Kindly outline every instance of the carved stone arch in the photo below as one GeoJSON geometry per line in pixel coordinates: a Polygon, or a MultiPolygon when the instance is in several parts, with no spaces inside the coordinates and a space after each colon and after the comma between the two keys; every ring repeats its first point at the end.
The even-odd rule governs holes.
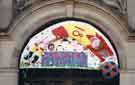
{"type": "MultiPolygon", "coordinates": [[[[111,14],[112,13],[108,11],[97,5],[93,3],[79,2],[81,3],[75,3],[73,7],[74,7],[73,12],[73,16],[71,16],[71,17],[83,19],[91,22],[100,27],[103,32],[105,32],[114,44],[117,50],[120,60],[120,64],[122,69],[126,68],[126,56],[124,51],[125,33],[126,26],[115,16],[111,14]]],[[[19,53],[20,55],[22,49],[25,44],[26,40],[36,31],[43,25],[50,21],[61,18],[67,17],[66,11],[67,13],[67,11],[65,7],[65,2],[61,1],[61,2],[54,3],[49,5],[47,5],[44,3],[42,3],[41,7],[40,7],[34,11],[30,12],[32,11],[25,12],[28,14],[26,16],[21,19],[16,21],[17,23],[13,25],[13,29],[11,33],[10,34],[12,38],[16,43],[16,49],[19,51],[16,51],[16,53],[18,56],[19,58],[19,53]],[[43,5],[44,4],[46,5],[43,5]]]]}
{"type": "Polygon", "coordinates": [[[125,50],[124,45],[125,41],[126,42],[127,37],[126,33],[127,35],[127,25],[121,20],[123,19],[121,19],[114,14],[107,10],[103,8],[101,8],[96,5],[89,3],[83,2],[85,3],[76,4],[75,13],[75,17],[80,18],[80,17],[85,20],[87,20],[97,25],[106,35],[111,40],[115,47],[117,51],[119,58],[121,69],[125,69],[126,67],[126,57],[127,57],[124,50],[125,50]]]}

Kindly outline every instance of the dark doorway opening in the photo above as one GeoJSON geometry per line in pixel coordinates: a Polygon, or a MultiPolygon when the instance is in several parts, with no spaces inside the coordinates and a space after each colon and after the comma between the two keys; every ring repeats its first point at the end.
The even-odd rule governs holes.
{"type": "Polygon", "coordinates": [[[19,79],[20,79],[19,81],[19,85],[119,85],[119,75],[112,79],[106,79],[102,78],[102,76],[100,72],[98,71],[93,70],[93,71],[84,70],[68,69],[64,70],[66,69],[61,69],[57,70],[51,69],[21,69],[20,71],[20,75],[21,75],[19,79]]]}

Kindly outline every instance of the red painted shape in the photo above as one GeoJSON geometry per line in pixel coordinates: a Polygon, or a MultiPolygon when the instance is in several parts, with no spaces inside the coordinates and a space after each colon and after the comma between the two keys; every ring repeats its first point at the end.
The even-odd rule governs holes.
{"type": "Polygon", "coordinates": [[[57,28],[53,30],[52,29],[52,33],[56,36],[56,39],[60,39],[66,37],[68,37],[68,33],[67,32],[63,26],[61,26],[57,28]]]}

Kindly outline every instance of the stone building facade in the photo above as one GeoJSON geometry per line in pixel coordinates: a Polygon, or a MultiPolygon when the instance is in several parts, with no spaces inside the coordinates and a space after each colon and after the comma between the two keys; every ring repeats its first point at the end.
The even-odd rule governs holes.
{"type": "MultiPolygon", "coordinates": [[[[44,0],[38,1],[34,0],[30,0],[32,4],[30,5],[25,3],[26,7],[24,7],[20,5],[20,7],[16,13],[15,14],[15,18],[10,22],[12,22],[8,27],[4,28],[1,27],[0,32],[0,84],[7,85],[17,85],[18,79],[18,63],[19,57],[25,44],[27,40],[34,32],[38,30],[38,28],[48,22],[56,19],[68,17],[73,18],[78,18],[89,21],[95,24],[101,28],[109,37],[115,46],[116,47],[119,58],[120,64],[120,85],[134,85],[135,81],[135,57],[134,53],[135,47],[135,41],[134,32],[129,30],[128,17],[124,12],[123,10],[123,14],[117,7],[109,7],[104,3],[100,3],[100,1],[96,0],[91,1],[89,0],[44,0]]],[[[4,22],[2,17],[0,15],[0,22],[4,22]]],[[[10,8],[14,6],[9,7],[10,8]]],[[[8,17],[10,17],[9,14],[8,17]]]]}

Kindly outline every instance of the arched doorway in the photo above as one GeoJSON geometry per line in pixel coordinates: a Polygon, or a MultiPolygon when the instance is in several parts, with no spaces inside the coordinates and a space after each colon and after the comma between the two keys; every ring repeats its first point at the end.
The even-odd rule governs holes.
{"type": "Polygon", "coordinates": [[[114,85],[119,85],[119,63],[117,54],[115,49],[113,45],[107,36],[98,27],[91,23],[84,20],[69,18],[63,18],[65,19],[60,19],[52,21],[45,25],[41,27],[41,30],[35,33],[28,41],[20,56],[19,71],[19,85],[72,85],[109,85],[107,84],[114,85]]]}

